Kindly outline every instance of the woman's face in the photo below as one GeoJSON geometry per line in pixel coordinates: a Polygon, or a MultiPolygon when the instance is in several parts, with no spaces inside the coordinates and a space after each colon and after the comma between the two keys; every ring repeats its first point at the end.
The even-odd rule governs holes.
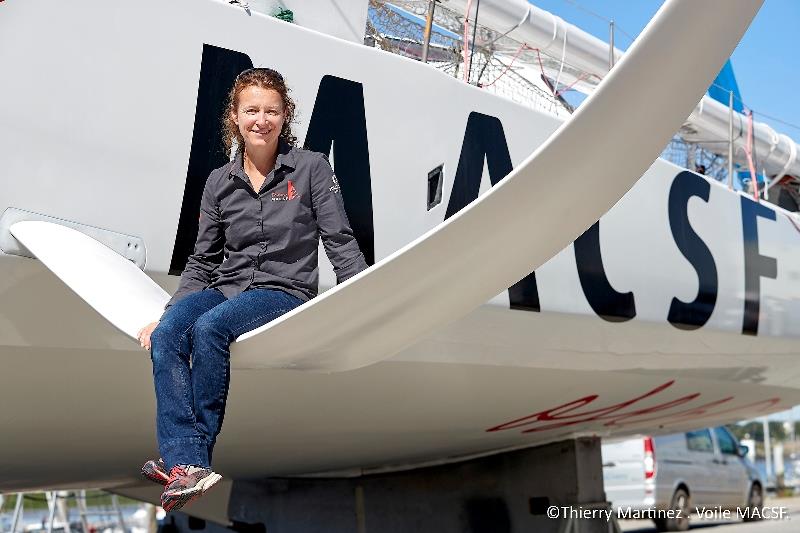
{"type": "Polygon", "coordinates": [[[285,110],[281,96],[277,91],[256,86],[248,86],[240,92],[239,97],[238,108],[233,116],[233,120],[237,125],[241,134],[245,141],[245,147],[250,149],[276,145],[281,132],[285,118],[285,110]]]}

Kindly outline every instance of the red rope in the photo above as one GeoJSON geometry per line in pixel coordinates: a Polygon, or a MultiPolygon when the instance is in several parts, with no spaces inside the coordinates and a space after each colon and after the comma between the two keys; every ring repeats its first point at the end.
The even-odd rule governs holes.
{"type": "MultiPolygon", "coordinates": [[[[482,86],[484,88],[490,87],[506,75],[522,52],[522,51],[527,50],[535,51],[537,55],[537,58],[543,78],[546,77],[539,48],[533,48],[524,43],[518,48],[518,49],[510,62],[499,76],[490,83],[482,86]]],[[[557,92],[554,86],[551,91],[555,97],[559,97],[560,95],[574,87],[577,83],[594,75],[590,73],[582,73],[578,78],[569,85],[557,92]]]]}
{"type": "Polygon", "coordinates": [[[554,96],[558,97],[565,92],[569,90],[578,83],[584,79],[585,79],[592,75],[588,73],[582,73],[578,78],[569,85],[554,94],[554,96]]]}
{"type": "Polygon", "coordinates": [[[539,64],[542,76],[545,77],[545,73],[540,53],[540,51],[537,47],[535,50],[536,51],[539,64]]]}
{"type": "Polygon", "coordinates": [[[464,81],[468,83],[469,76],[469,72],[471,68],[471,61],[472,59],[471,54],[468,59],[469,28],[469,13],[471,8],[472,0],[468,0],[465,13],[464,22],[463,50],[464,68],[464,81]]]}
{"type": "Polygon", "coordinates": [[[785,213],[784,214],[789,220],[795,229],[800,233],[800,226],[798,226],[798,225],[797,221],[796,223],[792,215],[785,213]]]}
{"type": "Polygon", "coordinates": [[[757,202],[760,199],[758,181],[755,167],[752,156],[753,136],[753,118],[751,110],[747,109],[746,114],[748,118],[748,124],[747,139],[746,152],[749,168],[754,189],[754,198],[757,202]]]}
{"type": "Polygon", "coordinates": [[[487,88],[493,85],[503,77],[511,68],[516,60],[519,56],[522,51],[526,49],[532,49],[526,45],[528,44],[523,43],[518,49],[514,56],[513,56],[512,60],[498,77],[490,83],[482,87],[487,88]]]}

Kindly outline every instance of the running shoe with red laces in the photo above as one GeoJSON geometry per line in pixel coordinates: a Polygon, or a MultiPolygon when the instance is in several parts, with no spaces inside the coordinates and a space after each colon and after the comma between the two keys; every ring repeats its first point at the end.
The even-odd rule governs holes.
{"type": "Polygon", "coordinates": [[[161,497],[161,504],[165,511],[175,511],[204,494],[223,477],[207,468],[185,465],[176,465],[170,471],[169,481],[161,497]]]}
{"type": "Polygon", "coordinates": [[[141,468],[141,472],[144,477],[153,482],[163,486],[169,482],[169,476],[166,471],[166,467],[163,459],[159,458],[160,459],[147,461],[141,468]]]}

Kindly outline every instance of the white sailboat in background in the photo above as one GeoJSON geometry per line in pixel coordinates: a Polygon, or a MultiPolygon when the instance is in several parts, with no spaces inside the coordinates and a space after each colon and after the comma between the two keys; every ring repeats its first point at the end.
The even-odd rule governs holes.
{"type": "MultiPolygon", "coordinates": [[[[676,130],[715,128],[717,104],[706,100],[685,120],[758,8],[752,0],[703,21],[704,49],[689,37],[674,44],[675,23],[690,35],[704,13],[715,11],[721,1],[670,2],[638,47],[614,56],[619,65],[611,70],[597,40],[523,2],[482,2],[480,16],[496,25],[485,33],[498,47],[513,37],[539,51],[497,49],[483,71],[525,86],[526,106],[501,95],[509,89],[491,76],[483,89],[462,82],[449,72],[447,46],[434,42],[433,66],[365,46],[357,30],[371,24],[367,42],[396,48],[404,37],[387,33],[377,18],[420,3],[284,2],[296,25],[219,0],[117,4],[95,1],[10,0],[0,10],[0,67],[9,80],[0,87],[0,159],[5,175],[0,203],[0,280],[0,404],[20,406],[0,412],[0,426],[14,437],[0,442],[0,491],[96,486],[154,501],[158,494],[137,481],[136,465],[154,453],[152,385],[148,358],[110,316],[128,311],[124,302],[101,309],[59,267],[86,263],[85,279],[98,265],[64,250],[41,262],[15,237],[14,224],[50,223],[75,229],[132,261],[167,291],[173,289],[195,237],[197,204],[207,173],[224,161],[216,131],[222,96],[239,70],[268,65],[285,74],[301,112],[297,135],[312,149],[330,153],[354,230],[372,268],[236,344],[227,416],[214,461],[229,481],[217,504],[186,510],[224,523],[230,519],[226,502],[236,480],[280,476],[335,476],[407,470],[578,437],[668,432],[762,415],[800,403],[800,364],[796,360],[800,319],[800,236],[793,215],[656,157],[676,130]],[[697,72],[689,86],[671,89],[657,82],[679,66],[697,72]],[[595,93],[574,112],[556,94],[567,85],[595,93]],[[659,109],[634,90],[644,87],[662,96],[659,109]],[[45,155],[33,140],[60,134],[45,155]],[[624,140],[630,153],[621,159],[612,148],[624,140]],[[519,76],[535,66],[546,76],[519,76]],[[31,120],[32,107],[48,120],[31,120]],[[549,47],[533,40],[550,34],[549,47]]],[[[778,177],[796,171],[795,145],[758,125],[755,134],[766,173],[778,177]]],[[[332,268],[322,259],[320,286],[332,289],[332,268]]],[[[52,234],[45,231],[36,243],[54,251],[52,234]]]]}

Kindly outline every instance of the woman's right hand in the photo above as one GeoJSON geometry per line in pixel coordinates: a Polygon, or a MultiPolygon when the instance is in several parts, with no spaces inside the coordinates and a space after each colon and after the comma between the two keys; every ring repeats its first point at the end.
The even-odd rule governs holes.
{"type": "Polygon", "coordinates": [[[150,338],[152,333],[156,328],[159,324],[160,321],[156,321],[149,324],[144,327],[138,332],[137,337],[139,341],[141,346],[145,349],[149,351],[151,348],[151,343],[150,338]]]}

